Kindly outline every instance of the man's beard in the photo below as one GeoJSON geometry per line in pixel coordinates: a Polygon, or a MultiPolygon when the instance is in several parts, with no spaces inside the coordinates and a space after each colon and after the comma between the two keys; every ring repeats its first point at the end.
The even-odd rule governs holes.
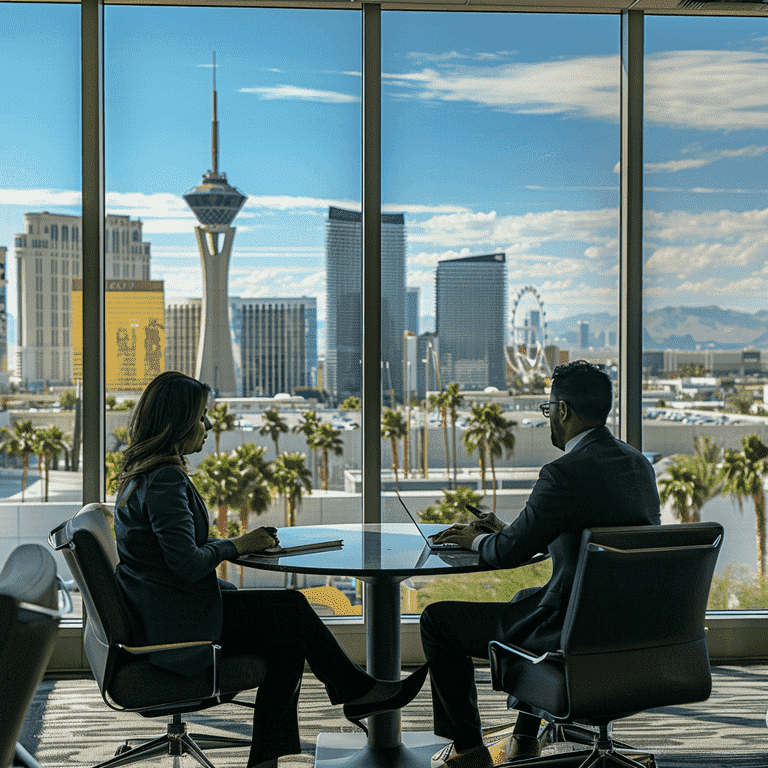
{"type": "Polygon", "coordinates": [[[563,436],[564,430],[561,424],[553,419],[550,421],[551,441],[554,446],[564,450],[565,445],[563,441],[563,436]]]}

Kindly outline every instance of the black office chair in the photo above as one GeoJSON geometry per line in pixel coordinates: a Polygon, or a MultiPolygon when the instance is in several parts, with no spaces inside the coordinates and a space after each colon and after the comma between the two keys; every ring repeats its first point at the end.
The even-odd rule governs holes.
{"type": "Polygon", "coordinates": [[[36,761],[17,741],[22,728],[27,710],[41,681],[53,651],[60,618],[54,559],[44,547],[36,544],[24,544],[13,550],[0,573],[0,697],[0,768],[6,768],[13,764],[37,765],[36,761]]]}
{"type": "Polygon", "coordinates": [[[265,661],[256,655],[221,656],[220,647],[212,642],[200,641],[141,647],[135,644],[125,605],[116,583],[115,571],[118,561],[117,547],[104,513],[110,510],[101,504],[89,504],[51,532],[49,542],[54,549],[62,551],[81,594],[87,617],[84,637],[85,653],[106,704],[113,709],[133,711],[145,717],[173,716],[165,734],[149,741],[129,739],[117,749],[115,757],[101,763],[95,768],[111,768],[164,754],[174,755],[174,768],[179,768],[181,755],[189,754],[205,768],[214,768],[202,750],[250,745],[250,740],[189,733],[181,715],[229,702],[251,707],[252,703],[234,700],[236,693],[255,688],[263,681],[266,671],[265,661]],[[188,678],[155,666],[148,661],[148,653],[179,650],[197,646],[210,646],[213,665],[202,673],[188,678]]]}
{"type": "Polygon", "coordinates": [[[531,712],[559,728],[564,724],[586,734],[577,724],[595,727],[592,749],[545,755],[508,764],[523,768],[562,766],[618,766],[642,768],[655,767],[654,755],[621,753],[617,749],[629,747],[612,740],[609,728],[610,722],[652,708],[690,703],[708,699],[712,687],[704,624],[708,595],[723,534],[723,526],[714,523],[587,529],[583,534],[577,571],[561,637],[561,650],[540,655],[495,641],[489,644],[492,686],[526,704],[531,712]]]}

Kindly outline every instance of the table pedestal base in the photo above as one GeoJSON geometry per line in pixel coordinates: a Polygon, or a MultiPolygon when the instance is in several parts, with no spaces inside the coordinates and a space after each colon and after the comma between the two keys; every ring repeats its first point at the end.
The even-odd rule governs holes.
{"type": "Polygon", "coordinates": [[[431,756],[447,743],[447,740],[437,736],[430,732],[402,732],[402,745],[391,749],[370,748],[367,744],[367,737],[361,733],[322,733],[318,736],[316,753],[315,768],[429,768],[431,756]]]}

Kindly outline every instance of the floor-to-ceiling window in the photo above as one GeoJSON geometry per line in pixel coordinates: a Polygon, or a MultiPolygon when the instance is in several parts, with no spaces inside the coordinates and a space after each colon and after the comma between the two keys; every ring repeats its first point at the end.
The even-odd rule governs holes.
{"type": "MultiPolygon", "coordinates": [[[[426,521],[448,523],[461,517],[466,500],[511,521],[522,509],[542,465],[560,454],[550,441],[549,426],[536,405],[548,399],[549,378],[556,365],[581,358],[606,363],[615,379],[618,365],[618,179],[620,92],[620,17],[575,15],[384,13],[382,27],[382,213],[393,221],[382,225],[383,245],[402,227],[398,255],[405,268],[404,304],[395,355],[386,359],[382,341],[386,409],[393,393],[396,415],[385,410],[382,471],[384,519],[406,521],[393,490],[398,484],[408,505],[426,521]],[[485,440],[495,442],[493,461],[488,450],[483,473],[478,461],[485,440]],[[397,422],[407,427],[407,439],[395,439],[397,422]]],[[[412,581],[407,585],[416,592],[409,609],[418,611],[429,602],[443,598],[507,600],[523,584],[543,583],[548,577],[548,563],[529,570],[412,581]]],[[[395,273],[382,276],[382,304],[390,302],[395,273]]],[[[618,413],[609,422],[618,435],[618,413]]]]}
{"type": "MultiPolygon", "coordinates": [[[[230,535],[238,525],[301,525],[361,520],[360,491],[345,493],[345,470],[361,467],[359,417],[361,386],[361,97],[359,12],[258,9],[111,7],[105,10],[106,210],[107,388],[118,410],[107,412],[109,448],[120,451],[129,410],[121,410],[159,370],[179,370],[207,381],[217,399],[208,406],[222,430],[208,440],[203,453],[189,457],[216,520],[219,506],[228,509],[230,535]],[[201,248],[213,273],[216,263],[229,257],[228,288],[205,283],[201,248]],[[249,476],[251,485],[224,496],[214,488],[218,477],[249,476]],[[222,336],[204,337],[203,368],[197,369],[204,313],[206,326],[218,322],[222,336]]],[[[283,586],[283,577],[253,571],[243,575],[245,584],[283,586]]],[[[231,565],[229,577],[237,582],[242,576],[231,565]]]]}
{"type": "Polygon", "coordinates": [[[79,447],[74,438],[80,426],[72,373],[74,346],[72,290],[81,273],[81,159],[80,150],[79,9],[76,5],[3,4],[0,40],[4,54],[4,74],[0,88],[0,262],[0,417],[2,452],[0,456],[0,563],[22,542],[44,543],[49,531],[73,511],[82,498],[79,447]]]}
{"type": "Polygon", "coordinates": [[[727,530],[710,601],[712,609],[751,609],[768,607],[762,574],[765,547],[763,453],[768,437],[768,406],[765,395],[767,270],[765,183],[768,160],[766,134],[768,66],[764,49],[768,27],[764,19],[648,17],[646,21],[645,174],[643,396],[643,447],[662,456],[659,471],[665,521],[718,520],[727,530]],[[732,492],[741,491],[741,504],[732,492]]]}

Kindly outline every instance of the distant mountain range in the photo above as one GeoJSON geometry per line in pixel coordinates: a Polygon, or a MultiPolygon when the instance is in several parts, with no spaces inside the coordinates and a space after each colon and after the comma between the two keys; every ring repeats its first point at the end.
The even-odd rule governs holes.
{"type": "MultiPolygon", "coordinates": [[[[724,309],[716,306],[699,307],[668,307],[644,313],[643,348],[648,349],[740,349],[746,346],[768,347],[768,310],[762,310],[753,314],[724,309]]],[[[548,322],[547,327],[549,339],[562,338],[571,344],[576,344],[579,321],[586,321],[589,325],[590,338],[594,342],[604,333],[606,338],[617,331],[617,316],[609,313],[576,314],[562,320],[548,322]]]]}

